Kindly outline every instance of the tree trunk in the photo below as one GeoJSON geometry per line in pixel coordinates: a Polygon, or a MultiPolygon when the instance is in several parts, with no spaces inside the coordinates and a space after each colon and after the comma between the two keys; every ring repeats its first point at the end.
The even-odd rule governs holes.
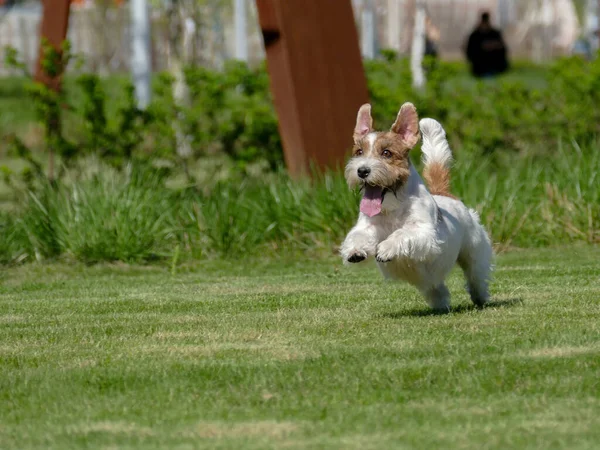
{"type": "Polygon", "coordinates": [[[183,70],[191,53],[191,48],[196,28],[195,24],[188,23],[194,13],[186,10],[181,2],[170,2],[167,11],[167,17],[169,22],[168,31],[168,65],[170,73],[174,76],[173,95],[175,106],[175,119],[171,125],[175,136],[176,153],[182,165],[188,181],[193,182],[188,165],[188,161],[192,154],[192,149],[188,137],[185,133],[182,124],[186,116],[180,107],[186,106],[188,98],[188,90],[183,70]]]}
{"type": "Polygon", "coordinates": [[[373,0],[364,0],[361,18],[361,31],[362,53],[364,58],[371,59],[375,58],[376,52],[375,20],[373,0]]]}
{"type": "Polygon", "coordinates": [[[425,21],[426,17],[425,4],[423,0],[416,0],[415,14],[411,52],[411,70],[413,87],[420,90],[424,88],[426,81],[423,66],[423,61],[425,49],[425,21]]]}
{"type": "Polygon", "coordinates": [[[135,92],[139,108],[144,109],[148,106],[151,96],[151,89],[150,85],[151,73],[150,25],[148,5],[146,0],[131,0],[131,26],[132,48],[131,68],[135,88],[135,92]]]}
{"type": "Polygon", "coordinates": [[[235,38],[235,59],[247,62],[248,60],[247,26],[247,15],[246,4],[247,0],[234,0],[234,16],[235,38]]]}
{"type": "Polygon", "coordinates": [[[401,4],[400,0],[387,0],[387,35],[388,33],[387,42],[388,47],[398,53],[400,53],[401,47],[401,28],[403,24],[401,22],[401,4]]]}

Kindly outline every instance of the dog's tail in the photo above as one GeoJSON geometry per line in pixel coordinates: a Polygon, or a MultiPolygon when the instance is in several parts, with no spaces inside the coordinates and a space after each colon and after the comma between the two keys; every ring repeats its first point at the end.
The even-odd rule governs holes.
{"type": "Polygon", "coordinates": [[[434,119],[424,118],[419,123],[423,138],[422,149],[422,158],[424,165],[423,176],[431,194],[436,195],[440,195],[455,198],[450,192],[450,168],[452,164],[452,154],[447,141],[445,132],[441,124],[434,119]]]}

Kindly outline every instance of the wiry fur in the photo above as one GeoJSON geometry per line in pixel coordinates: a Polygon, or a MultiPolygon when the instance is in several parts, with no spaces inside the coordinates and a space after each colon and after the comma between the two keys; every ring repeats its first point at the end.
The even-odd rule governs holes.
{"type": "Polygon", "coordinates": [[[430,118],[425,118],[420,120],[419,124],[422,135],[422,158],[423,162],[426,166],[435,162],[439,163],[442,167],[450,168],[453,161],[452,155],[447,141],[445,131],[439,122],[430,118]]]}
{"type": "Polygon", "coordinates": [[[455,198],[450,192],[450,170],[452,163],[452,155],[446,138],[446,134],[440,123],[430,118],[425,118],[420,121],[420,126],[423,138],[422,149],[422,158],[424,165],[423,176],[431,194],[451,197],[455,198]]]}
{"type": "Polygon", "coordinates": [[[355,134],[355,152],[346,169],[346,177],[350,186],[369,184],[385,188],[381,213],[371,217],[362,213],[342,244],[340,252],[345,262],[359,262],[373,255],[383,275],[389,278],[405,280],[418,288],[433,309],[447,311],[450,306],[450,294],[444,283],[446,277],[457,262],[463,270],[472,301],[481,307],[488,299],[488,281],[491,269],[492,251],[489,237],[480,223],[476,212],[467,208],[463,203],[449,196],[449,169],[452,158],[443,127],[433,119],[423,119],[420,123],[423,139],[424,162],[429,186],[434,186],[439,195],[429,192],[407,155],[418,139],[417,116],[413,105],[404,104],[390,133],[373,133],[369,107],[363,106],[359,112],[355,134]],[[356,175],[359,167],[368,167],[371,171],[365,179],[356,175]],[[382,149],[389,149],[391,156],[383,157],[382,149]]]}

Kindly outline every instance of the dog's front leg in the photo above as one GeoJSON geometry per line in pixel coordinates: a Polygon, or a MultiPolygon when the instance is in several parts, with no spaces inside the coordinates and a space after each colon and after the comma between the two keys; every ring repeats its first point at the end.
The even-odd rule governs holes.
{"type": "Polygon", "coordinates": [[[435,229],[428,224],[404,228],[397,230],[379,244],[376,251],[376,258],[378,262],[388,262],[397,258],[402,258],[411,259],[417,261],[425,261],[439,255],[441,251],[439,242],[436,235],[435,229]]]}
{"type": "Polygon", "coordinates": [[[377,243],[376,227],[369,223],[367,218],[361,215],[355,227],[349,232],[341,246],[340,253],[344,262],[356,263],[365,260],[367,257],[375,254],[377,243]]]}

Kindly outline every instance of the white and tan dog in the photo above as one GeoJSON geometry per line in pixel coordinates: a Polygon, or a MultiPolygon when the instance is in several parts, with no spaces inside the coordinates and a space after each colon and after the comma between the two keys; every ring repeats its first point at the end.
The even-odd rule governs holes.
{"type": "Polygon", "coordinates": [[[450,168],[452,157],[444,130],[438,122],[432,119],[424,119],[419,122],[415,106],[406,102],[401,108],[389,133],[372,131],[371,107],[367,103],[359,109],[355,131],[353,155],[346,168],[345,175],[350,187],[361,186],[363,193],[358,221],[349,233],[341,246],[341,254],[345,262],[357,263],[375,255],[380,271],[388,278],[405,280],[419,289],[434,310],[448,311],[450,307],[450,294],[443,281],[457,262],[464,272],[467,283],[467,289],[474,304],[482,306],[489,300],[488,285],[493,253],[488,235],[480,223],[478,215],[449,193],[450,168]],[[422,151],[424,166],[423,175],[429,190],[410,161],[409,152],[419,141],[419,124],[423,137],[422,151]]]}

